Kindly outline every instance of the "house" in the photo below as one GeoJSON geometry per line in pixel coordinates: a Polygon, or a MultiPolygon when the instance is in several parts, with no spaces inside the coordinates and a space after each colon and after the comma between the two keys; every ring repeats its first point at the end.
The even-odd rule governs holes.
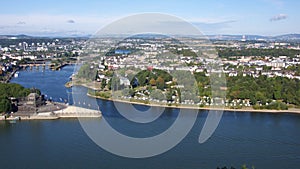
{"type": "Polygon", "coordinates": [[[130,82],[128,78],[124,77],[120,77],[120,85],[129,86],[130,86],[130,82]]]}
{"type": "Polygon", "coordinates": [[[265,65],[277,68],[285,67],[285,62],[284,61],[280,59],[275,59],[277,60],[274,60],[270,62],[269,62],[265,65]]]}

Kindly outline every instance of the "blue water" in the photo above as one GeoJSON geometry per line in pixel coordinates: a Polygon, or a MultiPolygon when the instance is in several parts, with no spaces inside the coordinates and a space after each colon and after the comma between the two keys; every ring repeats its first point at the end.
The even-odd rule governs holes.
{"type": "Polygon", "coordinates": [[[37,88],[41,90],[42,94],[44,94],[47,98],[48,99],[52,99],[53,101],[64,102],[65,100],[71,102],[72,104],[72,97],[70,93],[72,91],[71,90],[64,87],[65,83],[69,81],[69,77],[73,74],[74,70],[74,66],[65,66],[62,70],[58,71],[53,71],[48,68],[44,69],[41,67],[37,68],[39,69],[33,68],[31,71],[28,67],[26,70],[20,71],[19,75],[17,78],[13,78],[10,82],[11,83],[17,83],[23,85],[24,87],[31,88],[37,88]]]}
{"type": "MultiPolygon", "coordinates": [[[[208,169],[226,166],[228,167],[233,166],[237,168],[244,164],[258,168],[269,169],[267,168],[278,169],[286,168],[293,169],[298,169],[300,161],[300,115],[294,114],[280,114],[224,112],[222,119],[217,129],[211,138],[206,142],[202,144],[198,144],[198,138],[207,114],[206,110],[199,113],[199,114],[196,122],[189,134],[175,147],[165,153],[153,157],[141,159],[134,159],[117,156],[106,151],[98,146],[86,135],[77,119],[63,119],[52,121],[23,121],[12,124],[5,122],[0,122],[0,168],[79,168],[118,169],[194,169],[208,169]]],[[[125,133],[130,136],[141,137],[148,137],[158,134],[168,128],[174,121],[178,114],[178,109],[168,109],[163,113],[161,117],[151,124],[137,124],[124,119],[115,109],[113,102],[109,101],[97,100],[100,107],[105,118],[118,132],[125,133]]],[[[53,72],[46,69],[43,73],[40,68],[39,71],[21,71],[19,77],[12,79],[12,82],[21,84],[27,87],[35,87],[41,89],[42,93],[46,94],[56,100],[71,98],[68,93],[71,89],[65,89],[64,84],[73,72],[73,66],[66,66],[60,71],[53,72]]],[[[148,109],[144,106],[136,106],[140,109],[148,109]]],[[[98,122],[98,119],[92,119],[91,123],[98,122]]],[[[92,98],[86,97],[87,102],[92,98]]],[[[85,88],[79,88],[80,90],[85,91],[85,88]]]]}

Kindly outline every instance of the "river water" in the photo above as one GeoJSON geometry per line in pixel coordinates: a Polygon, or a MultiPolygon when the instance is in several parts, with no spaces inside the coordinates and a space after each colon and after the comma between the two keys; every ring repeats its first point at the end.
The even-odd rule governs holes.
{"type": "MultiPolygon", "coordinates": [[[[172,149],[162,154],[148,158],[136,159],[117,156],[106,151],[93,142],[84,131],[77,119],[63,119],[52,121],[21,121],[13,124],[6,122],[0,122],[0,168],[35,168],[39,169],[62,168],[72,168],[125,169],[212,169],[225,166],[239,168],[244,164],[251,167],[266,169],[270,168],[275,169],[281,169],[285,168],[294,169],[298,169],[300,162],[300,115],[287,113],[283,114],[253,113],[244,112],[240,113],[234,112],[224,112],[223,116],[219,125],[215,132],[209,140],[202,144],[198,144],[198,138],[207,115],[207,111],[201,111],[198,116],[195,124],[187,136],[176,146],[172,149]]],[[[70,89],[66,89],[64,85],[73,72],[73,66],[66,66],[60,71],[51,71],[47,69],[31,70],[20,71],[19,77],[11,79],[11,83],[18,83],[26,87],[35,87],[41,89],[42,93],[56,101],[67,101],[72,103],[70,89]]],[[[143,137],[156,135],[167,129],[174,121],[178,114],[178,109],[167,109],[156,121],[155,125],[151,125],[151,129],[146,123],[142,125],[130,122],[122,117],[115,109],[113,102],[101,100],[96,100],[101,108],[103,115],[115,129],[130,136],[143,137]]],[[[137,106],[138,109],[146,109],[146,106],[137,106]]],[[[95,122],[100,119],[90,119],[91,123],[95,122]]],[[[78,87],[84,92],[87,89],[78,87]]]]}

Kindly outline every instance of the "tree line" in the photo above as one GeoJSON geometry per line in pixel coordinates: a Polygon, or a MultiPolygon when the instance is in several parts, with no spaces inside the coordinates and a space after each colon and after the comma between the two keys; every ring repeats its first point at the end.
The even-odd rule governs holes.
{"type": "Polygon", "coordinates": [[[277,49],[264,49],[248,48],[250,49],[245,48],[241,49],[233,48],[219,48],[218,51],[219,56],[223,58],[226,58],[234,56],[272,56],[276,57],[283,56],[294,57],[295,55],[299,55],[300,53],[298,50],[281,48],[277,49]]]}
{"type": "MultiPolygon", "coordinates": [[[[279,109],[287,109],[286,104],[291,104],[295,105],[300,106],[300,80],[296,79],[291,79],[284,77],[275,77],[269,78],[263,74],[257,78],[248,75],[246,76],[240,74],[234,77],[230,77],[226,74],[226,84],[220,84],[220,86],[226,87],[226,98],[230,101],[237,99],[246,100],[244,99],[249,99],[251,105],[265,105],[265,107],[260,107],[258,108],[279,109]],[[279,101],[273,103],[273,99],[274,100],[279,101]]],[[[164,71],[160,70],[155,70],[151,71],[146,70],[139,72],[136,76],[140,86],[155,86],[161,90],[167,89],[171,87],[164,82],[172,81],[172,76],[168,73],[164,71]]],[[[210,82],[211,78],[206,76],[204,72],[199,73],[194,73],[193,77],[194,77],[198,87],[198,91],[189,90],[201,97],[205,96],[212,97],[210,82]]],[[[175,75],[180,80],[184,80],[187,75],[183,76],[175,75]]],[[[183,84],[189,84],[189,80],[186,82],[181,83],[183,84]]],[[[174,83],[170,84],[174,86],[174,83]]],[[[191,87],[194,85],[191,83],[191,87]]],[[[186,87],[183,89],[184,91],[186,87]]]]}
{"type": "Polygon", "coordinates": [[[231,100],[236,99],[250,99],[251,105],[255,105],[258,103],[264,105],[271,102],[273,100],[282,101],[282,102],[296,105],[300,106],[300,81],[297,79],[289,79],[285,77],[277,77],[269,78],[266,76],[260,76],[256,78],[249,76],[245,76],[239,75],[235,77],[227,77],[227,88],[228,86],[227,98],[231,100]]]}

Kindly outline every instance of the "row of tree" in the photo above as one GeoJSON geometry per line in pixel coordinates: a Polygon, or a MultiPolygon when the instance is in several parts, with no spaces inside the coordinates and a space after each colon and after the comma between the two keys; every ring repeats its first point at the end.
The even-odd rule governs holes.
{"type": "Polygon", "coordinates": [[[273,57],[283,56],[294,57],[295,55],[299,55],[300,53],[298,50],[282,48],[278,49],[265,49],[247,48],[243,49],[231,48],[219,48],[218,51],[219,56],[223,58],[227,58],[233,56],[275,56],[273,57]]]}
{"type": "MultiPolygon", "coordinates": [[[[251,104],[254,105],[259,104],[266,105],[266,103],[270,103],[274,100],[281,101],[283,102],[300,106],[300,81],[297,79],[289,79],[285,77],[276,77],[270,78],[262,75],[257,78],[250,76],[243,76],[241,73],[239,76],[233,77],[226,76],[226,85],[223,81],[216,85],[224,88],[224,90],[227,89],[226,94],[226,98],[231,101],[235,99],[249,99],[251,104]]],[[[166,72],[161,70],[155,70],[151,71],[145,70],[140,72],[136,76],[140,86],[157,86],[157,89],[163,90],[168,88],[165,82],[171,81],[175,77],[178,84],[183,84],[186,86],[181,90],[182,94],[189,92],[196,95],[201,96],[212,96],[212,92],[211,83],[212,77],[208,77],[203,73],[194,73],[193,77],[195,82],[197,83],[198,90],[193,89],[194,85],[193,79],[187,78],[189,75],[182,73],[173,74],[173,76],[166,72]]],[[[272,109],[286,109],[286,107],[282,104],[277,103],[273,103],[266,107],[272,109]]]]}
{"type": "Polygon", "coordinates": [[[259,102],[264,105],[268,102],[270,103],[273,100],[280,100],[286,103],[294,104],[300,106],[300,81],[296,79],[290,79],[283,77],[279,77],[269,78],[266,76],[260,76],[256,78],[249,76],[244,76],[240,75],[235,77],[227,77],[227,85],[228,89],[227,96],[230,100],[237,99],[250,99],[252,106],[259,102]]]}
{"type": "MultiPolygon", "coordinates": [[[[149,85],[153,86],[157,86],[158,89],[162,90],[166,87],[166,83],[164,82],[172,81],[172,76],[168,73],[162,70],[154,69],[152,71],[146,70],[141,71],[135,76],[138,80],[138,85],[141,86],[149,85]]],[[[131,83],[135,83],[135,79],[133,79],[131,83]]]]}

